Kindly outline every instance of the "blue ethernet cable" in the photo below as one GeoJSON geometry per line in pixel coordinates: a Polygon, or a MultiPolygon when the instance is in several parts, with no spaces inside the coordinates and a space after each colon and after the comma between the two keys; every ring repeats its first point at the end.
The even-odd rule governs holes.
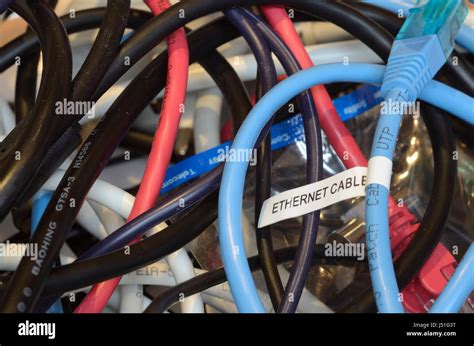
{"type": "MultiPolygon", "coordinates": [[[[387,0],[363,0],[361,1],[384,9],[398,15],[400,10],[405,19],[408,15],[409,9],[413,8],[412,6],[417,4],[413,1],[410,3],[406,1],[398,0],[399,1],[387,0]]],[[[474,29],[467,24],[463,24],[460,29],[456,36],[455,41],[458,45],[462,47],[471,53],[474,53],[474,29]]]]}
{"type": "Polygon", "coordinates": [[[432,0],[422,6],[410,10],[410,14],[400,30],[393,44],[385,72],[381,89],[384,100],[374,137],[368,168],[365,206],[366,204],[366,236],[367,254],[373,290],[378,311],[384,313],[403,313],[402,296],[400,295],[393,264],[391,253],[388,213],[388,202],[392,169],[392,162],[402,118],[408,107],[415,105],[415,101],[426,85],[444,64],[453,50],[454,38],[467,14],[467,10],[462,0],[432,0]]]}
{"type": "Polygon", "coordinates": [[[464,303],[474,289],[474,245],[471,244],[459,265],[456,269],[455,272],[442,292],[430,310],[430,313],[458,313],[464,303]]]}
{"type": "MultiPolygon", "coordinates": [[[[35,195],[33,199],[32,211],[31,222],[31,230],[33,235],[40,221],[42,216],[46,209],[52,196],[52,192],[47,191],[43,190],[39,190],[35,195]]],[[[59,299],[49,308],[48,313],[64,313],[61,303],[59,299]]]]}
{"type": "Polygon", "coordinates": [[[46,209],[52,195],[52,193],[48,191],[44,190],[39,190],[35,195],[33,199],[32,211],[31,220],[31,230],[34,234],[43,214],[46,209]]]}
{"type": "MultiPolygon", "coordinates": [[[[247,313],[257,313],[262,312],[261,303],[256,292],[252,290],[255,285],[245,256],[241,225],[243,192],[248,162],[242,161],[227,161],[225,165],[220,189],[218,206],[221,253],[226,256],[225,267],[227,277],[235,300],[239,307],[239,311],[247,313]],[[244,286],[245,290],[233,289],[244,286]],[[241,310],[240,302],[245,305],[241,310]]],[[[231,148],[236,152],[253,148],[261,131],[275,112],[297,95],[315,85],[340,82],[364,83],[381,85],[385,71],[384,66],[368,64],[354,64],[349,65],[337,64],[330,64],[314,67],[294,74],[279,83],[260,99],[248,115],[237,134],[231,148]]],[[[421,92],[420,99],[458,116],[471,124],[474,124],[474,98],[436,81],[431,80],[421,92]]]]}

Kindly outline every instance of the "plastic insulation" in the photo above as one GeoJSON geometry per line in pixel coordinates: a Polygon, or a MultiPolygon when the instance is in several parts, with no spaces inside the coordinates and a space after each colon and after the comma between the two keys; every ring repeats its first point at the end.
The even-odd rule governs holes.
{"type": "MultiPolygon", "coordinates": [[[[33,203],[32,210],[31,225],[32,235],[35,232],[41,218],[41,217],[46,209],[53,193],[42,190],[40,190],[35,196],[33,203]]],[[[64,312],[61,304],[61,300],[57,300],[51,307],[48,311],[48,313],[62,313],[64,312]]]]}
{"type": "MultiPolygon", "coordinates": [[[[366,166],[367,162],[354,139],[343,123],[337,112],[327,91],[323,85],[320,85],[310,88],[317,108],[321,126],[334,150],[347,168],[359,166],[366,166]]],[[[303,44],[291,20],[282,6],[263,6],[262,9],[265,16],[273,28],[285,42],[289,47],[297,59],[303,69],[309,68],[314,66],[312,61],[303,44]]],[[[286,294],[285,299],[278,311],[285,312],[290,310],[290,306],[295,303],[289,302],[292,295],[286,294]]],[[[297,278],[291,277],[290,283],[297,278]]],[[[290,288],[290,293],[295,290],[290,288]]]]}
{"type": "MultiPolygon", "coordinates": [[[[273,87],[277,82],[277,76],[275,66],[271,56],[271,52],[262,35],[254,23],[244,17],[239,9],[234,9],[225,12],[230,21],[237,27],[249,45],[256,58],[258,68],[256,97],[259,98],[273,87]]],[[[271,227],[266,227],[262,229],[256,229],[257,246],[258,252],[262,265],[266,286],[271,298],[274,309],[276,311],[282,299],[283,291],[283,287],[273,255],[273,247],[272,242],[271,227]]],[[[255,207],[258,211],[263,201],[271,196],[271,141],[269,132],[268,132],[257,150],[256,188],[255,201],[255,207]]],[[[271,126],[271,122],[268,122],[267,127],[271,126]]],[[[258,212],[254,217],[258,219],[258,212]]]]}
{"type": "MultiPolygon", "coordinates": [[[[155,298],[152,303],[145,311],[145,313],[153,313],[162,312],[166,310],[176,302],[179,298],[181,293],[190,294],[203,291],[226,281],[226,273],[223,267],[215,270],[209,271],[198,276],[193,279],[170,288],[166,290],[155,298]]],[[[296,247],[289,247],[287,248],[275,250],[274,255],[277,263],[282,263],[291,261],[294,256],[296,251],[296,247]]],[[[321,245],[316,245],[312,255],[312,262],[317,263],[319,259],[332,260],[335,258],[325,258],[324,251],[324,247],[321,245]]],[[[255,257],[248,258],[249,268],[253,271],[260,269],[260,265],[258,256],[253,256],[255,257]]],[[[331,312],[331,310],[324,306],[316,303],[317,312],[331,312]]],[[[341,260],[351,261],[353,259],[346,257],[341,260]]]]}
{"type": "MultiPolygon", "coordinates": [[[[402,14],[403,18],[407,17],[409,13],[409,9],[413,8],[418,6],[412,7],[410,3],[402,2],[404,1],[376,0],[362,0],[363,2],[371,4],[385,9],[394,13],[398,15],[402,14]]],[[[472,54],[474,53],[474,29],[467,24],[462,24],[461,28],[457,34],[455,39],[456,43],[467,50],[472,54]]]]}
{"type": "MultiPolygon", "coordinates": [[[[172,155],[174,144],[178,130],[180,117],[183,112],[187,81],[189,58],[189,52],[184,29],[180,29],[170,35],[166,40],[168,47],[168,77],[161,115],[150,154],[135,202],[128,220],[129,221],[154,206],[161,190],[167,167],[172,155]]],[[[94,286],[75,311],[79,313],[94,312],[100,312],[105,306],[109,298],[117,286],[120,277],[94,286]]],[[[168,0],[144,0],[155,16],[167,9],[170,5],[168,0]]],[[[191,299],[196,299],[195,304],[203,307],[202,301],[198,295],[191,299]]]]}
{"type": "MultiPolygon", "coordinates": [[[[326,84],[334,82],[381,83],[385,68],[377,65],[355,64],[348,65],[332,64],[312,68],[298,73],[286,79],[275,87],[258,102],[249,114],[234,140],[232,147],[236,152],[253,148],[266,123],[279,108],[300,92],[316,84],[326,84]]],[[[248,166],[248,162],[236,162],[230,161],[225,164],[219,198],[219,221],[221,241],[231,252],[227,256],[231,258],[227,263],[226,273],[228,273],[229,281],[232,287],[231,279],[235,279],[246,285],[252,280],[246,260],[238,250],[243,248],[241,224],[242,213],[241,211],[245,176],[248,166]],[[240,275],[245,272],[245,276],[240,275]]],[[[473,111],[473,98],[464,95],[458,98],[458,106],[451,108],[450,98],[454,90],[444,85],[431,80],[421,95],[421,99],[440,106],[456,115],[470,116],[473,111]]],[[[251,300],[247,296],[244,305],[246,312],[262,312],[258,304],[251,300]]],[[[236,303],[240,310],[239,302],[236,296],[236,303]]]]}
{"type": "Polygon", "coordinates": [[[472,292],[474,289],[474,246],[472,243],[463,257],[456,270],[446,286],[430,310],[430,313],[458,313],[463,304],[472,292]]]}

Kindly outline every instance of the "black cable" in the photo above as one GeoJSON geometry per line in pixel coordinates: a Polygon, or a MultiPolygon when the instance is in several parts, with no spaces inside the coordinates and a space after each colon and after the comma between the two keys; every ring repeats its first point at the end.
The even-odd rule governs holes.
{"type": "MultiPolygon", "coordinates": [[[[18,66],[16,78],[14,105],[16,124],[18,124],[26,117],[33,107],[35,102],[36,96],[38,65],[40,56],[39,52],[32,52],[31,54],[20,59],[20,63],[18,66]]],[[[24,203],[21,204],[17,203],[17,207],[14,207],[11,214],[15,224],[19,224],[23,223],[23,217],[22,213],[17,213],[17,211],[22,209],[24,203]]],[[[26,31],[33,32],[29,27],[26,31]]]]}
{"type": "MultiPolygon", "coordinates": [[[[201,65],[211,76],[216,84],[221,90],[225,99],[229,104],[231,109],[236,131],[245,117],[251,109],[251,104],[247,93],[243,84],[234,70],[224,57],[216,52],[211,51],[223,43],[219,40],[226,42],[237,35],[231,24],[221,18],[205,28],[189,35],[188,40],[190,47],[191,54],[190,58],[194,60],[194,55],[200,56],[197,60],[201,65]],[[209,43],[207,37],[213,32],[223,32],[222,38],[217,40],[217,42],[209,43]],[[200,57],[202,54],[205,58],[200,57]]],[[[161,87],[164,87],[166,69],[162,68],[162,78],[157,76],[161,87]]],[[[222,171],[222,167],[218,167],[209,174],[215,175],[219,178],[222,171]]],[[[176,210],[183,210],[178,202],[181,198],[179,196],[175,198],[170,199],[176,203],[176,210]]],[[[166,66],[166,53],[159,57],[163,62],[163,66],[166,66]]],[[[148,73],[143,73],[144,78],[148,78],[148,73]]],[[[207,179],[205,176],[199,179],[207,179]]],[[[84,175],[78,174],[82,177],[84,175]]],[[[138,82],[137,84],[143,85],[138,82]]],[[[140,217],[134,220],[138,220],[140,217]]]]}
{"type": "MultiPolygon", "coordinates": [[[[91,99],[97,87],[117,54],[124,31],[126,26],[128,14],[130,7],[130,0],[109,0],[96,38],[85,60],[72,83],[72,89],[68,99],[69,102],[79,103],[91,101],[96,101],[91,99]]],[[[59,160],[60,158],[64,159],[69,156],[80,142],[76,141],[71,141],[67,136],[70,132],[75,130],[79,134],[80,125],[76,122],[84,115],[82,112],[79,114],[56,114],[56,118],[61,118],[60,122],[49,124],[53,127],[54,133],[50,135],[54,138],[54,143],[45,158],[41,164],[41,170],[31,184],[31,188],[20,196],[19,201],[21,202],[32,197],[37,190],[58,167],[63,160],[59,160]],[[67,143],[74,143],[74,146],[68,146],[67,143]]]]}
{"type": "MultiPolygon", "coordinates": [[[[93,98],[95,100],[101,95],[122,75],[143,56],[167,36],[171,32],[184,25],[197,17],[236,5],[250,5],[256,3],[260,4],[267,3],[282,3],[281,1],[259,0],[261,1],[241,0],[235,0],[217,3],[207,0],[205,1],[186,1],[178,4],[151,20],[141,29],[136,31],[132,37],[125,42],[93,98]],[[180,16],[183,10],[186,16],[180,16]],[[127,60],[130,64],[123,64],[127,60]]],[[[353,10],[349,7],[339,3],[313,2],[309,0],[290,0],[285,2],[291,5],[295,5],[303,10],[308,9],[318,13],[318,15],[326,19],[333,19],[332,21],[344,28],[351,27],[353,31],[366,35],[368,43],[373,43],[372,48],[378,53],[377,41],[376,39],[378,35],[384,36],[388,33],[380,32],[371,33],[368,29],[367,25],[364,25],[367,20],[357,12],[353,10]],[[347,18],[343,17],[347,14],[347,18]]],[[[0,67],[4,68],[1,63],[5,61],[0,60],[0,67]]],[[[43,155],[38,155],[38,159],[45,156],[43,155]]]]}
{"type": "MultiPolygon", "coordinates": [[[[66,34],[60,21],[47,5],[31,5],[37,7],[35,15],[39,19],[43,18],[43,26],[32,24],[33,29],[37,30],[41,43],[46,39],[45,34],[55,35],[57,30],[61,39],[66,39],[65,48],[49,36],[47,42],[51,42],[52,47],[46,46],[43,50],[44,60],[49,61],[50,49],[63,53],[60,57],[64,58],[64,62],[55,60],[51,62],[68,67],[68,71],[58,71],[58,66],[51,67],[51,63],[45,64],[45,77],[62,75],[61,79],[68,78],[68,84],[61,83],[53,88],[64,87],[56,92],[50,89],[48,102],[43,101],[41,86],[37,104],[44,110],[50,113],[35,114],[33,107],[32,115],[39,117],[31,119],[30,126],[35,125],[39,128],[32,127],[33,138],[26,142],[30,148],[24,164],[18,167],[18,172],[12,168],[13,174],[6,176],[11,178],[4,189],[12,185],[12,190],[3,191],[1,196],[6,198],[5,205],[0,205],[0,211],[8,212],[16,196],[10,195],[31,182],[24,180],[34,175],[34,171],[41,163],[41,159],[47,154],[47,150],[55,140],[53,132],[59,130],[54,126],[64,124],[63,115],[55,114],[54,109],[56,101],[70,96],[71,101],[84,101],[89,99],[116,55],[125,26],[131,1],[123,0],[121,1],[108,1],[106,12],[96,40],[87,58],[72,85],[72,92],[70,83],[71,73],[71,53],[66,34]],[[47,19],[55,22],[57,26],[45,24],[47,19]],[[42,31],[44,26],[52,28],[52,32],[42,31]],[[40,17],[42,9],[48,16],[40,17]],[[69,56],[62,56],[68,52],[69,56]],[[60,97],[56,97],[59,92],[60,97]],[[35,147],[40,144],[40,148],[35,147]]],[[[65,233],[55,232],[53,223],[44,224],[40,223],[44,227],[38,227],[32,239],[32,243],[37,244],[39,248],[44,249],[44,256],[35,261],[26,257],[22,259],[7,291],[6,298],[0,303],[0,311],[7,312],[26,312],[31,310],[41,290],[42,282],[42,276],[47,275],[64,240],[65,233]],[[53,233],[59,237],[58,241],[52,242],[53,233]]],[[[61,196],[64,190],[55,193],[52,201],[56,199],[56,207],[50,202],[50,207],[58,209],[60,203],[63,207],[68,204],[61,196]]],[[[27,11],[21,7],[17,9],[15,4],[14,11],[27,11]]],[[[61,162],[50,168],[54,171],[61,162]]],[[[31,136],[28,130],[22,133],[31,136]]],[[[22,139],[18,134],[15,138],[22,139]]],[[[48,84],[50,88],[54,87],[48,84]]]]}
{"type": "MultiPolygon", "coordinates": [[[[361,25],[357,27],[357,26],[352,29],[354,30],[348,30],[352,32],[355,36],[359,36],[358,35],[354,33],[358,30],[363,30],[361,31],[366,33],[364,34],[369,36],[369,38],[370,38],[377,33],[377,29],[372,25],[367,25],[366,23],[362,23],[361,25]]],[[[344,11],[339,14],[335,14],[340,17],[338,21],[343,21],[343,22],[341,26],[345,27],[344,26],[346,22],[347,24],[345,28],[347,30],[347,26],[350,28],[352,24],[349,24],[353,22],[352,15],[349,11],[344,11]]],[[[368,44],[373,50],[376,45],[376,50],[380,51],[378,53],[382,52],[382,56],[386,57],[390,48],[390,44],[391,42],[389,40],[388,45],[388,49],[386,49],[384,54],[384,46],[383,44],[379,44],[380,42],[373,44],[375,45],[368,44]]],[[[444,205],[444,206],[449,205],[449,201],[445,199],[438,199],[438,203],[439,202],[444,205]]],[[[323,15],[327,14],[327,12],[323,10],[324,11],[319,11],[318,15],[323,15]]],[[[313,4],[311,5],[318,6],[322,4],[326,5],[328,5],[324,2],[317,3],[319,4],[313,4]]],[[[425,215],[425,219],[430,215],[429,210],[430,209],[428,209],[425,215]]],[[[175,12],[173,19],[179,18],[175,12]]],[[[411,270],[415,272],[419,269],[415,268],[411,270]]],[[[429,122],[429,118],[426,118],[425,122],[429,122]]],[[[167,21],[171,21],[171,20],[170,16],[167,20],[167,21]]],[[[432,198],[433,198],[435,194],[435,190],[432,196],[432,198]]],[[[207,1],[203,1],[198,4],[199,5],[200,3],[204,3],[207,1]]],[[[186,6],[190,4],[186,2],[186,6]]],[[[312,4],[307,4],[305,5],[309,6],[312,4]]],[[[295,2],[297,1],[291,1],[293,2],[291,3],[295,2]]],[[[331,12],[329,12],[333,14],[335,13],[331,12]]],[[[366,43],[368,42],[363,41],[366,43]]],[[[178,25],[180,25],[179,22],[178,25]]],[[[423,249],[420,250],[423,251],[423,249]]]]}
{"type": "MultiPolygon", "coordinates": [[[[380,27],[366,19],[362,19],[360,14],[354,15],[349,11],[334,9],[331,10],[325,9],[319,12],[311,11],[310,5],[316,5],[304,3],[308,6],[306,10],[312,13],[316,13],[321,16],[324,14],[338,17],[336,18],[327,18],[337,23],[367,44],[383,58],[387,58],[390,50],[392,38],[386,31],[378,29],[380,27]],[[353,23],[357,23],[361,25],[352,27],[353,23]]],[[[430,225],[427,225],[425,219],[429,219],[433,216],[432,209],[428,208],[424,218],[420,226],[420,231],[429,233],[436,230],[432,229],[430,225]]],[[[436,200],[447,210],[449,210],[450,200],[442,197],[441,195],[437,195],[438,190],[434,190],[431,199],[436,200]]],[[[426,257],[430,252],[416,246],[417,242],[415,240],[407,250],[412,251],[426,257]]],[[[412,264],[406,268],[408,275],[412,277],[419,270],[422,262],[416,264],[412,264]]],[[[331,5],[325,2],[318,2],[316,6],[326,6],[330,7],[331,5]]],[[[429,117],[425,117],[425,122],[430,122],[429,117]]],[[[444,164],[454,164],[450,161],[444,164]]],[[[401,256],[400,261],[403,261],[404,256],[401,256]]],[[[432,125],[437,127],[437,124],[432,125]]],[[[193,3],[192,5],[197,5],[193,3]]]]}
{"type": "MultiPolygon", "coordinates": [[[[24,258],[17,271],[23,273],[9,287],[9,307],[16,307],[15,301],[21,298],[28,303],[28,309],[32,309],[41,290],[41,286],[49,272],[52,264],[52,260],[59,250],[91,186],[102,170],[113,152],[135,119],[164,86],[167,71],[166,67],[167,63],[166,55],[163,53],[133,80],[112,106],[81,148],[73,163],[66,172],[43,216],[35,234],[44,234],[49,236],[49,247],[38,274],[34,276],[29,273],[36,264],[27,257],[24,258]],[[27,300],[23,299],[21,293],[24,287],[33,287],[33,282],[37,283],[27,300]],[[64,203],[64,194],[65,188],[68,192],[67,200],[74,198],[75,204],[72,208],[64,203]],[[52,223],[56,229],[50,230],[52,223]],[[118,116],[121,121],[116,121],[118,116]],[[61,207],[57,207],[60,203],[61,207]]],[[[208,51],[220,45],[219,41],[209,42],[208,37],[209,29],[205,28],[196,34],[196,39],[189,39],[191,54],[190,58],[192,62],[199,58],[203,58],[208,51]],[[211,47],[206,52],[205,47],[211,47]]],[[[227,41],[228,34],[223,32],[220,37],[227,41]]]]}
{"type": "MultiPolygon", "coordinates": [[[[265,200],[271,197],[271,169],[272,165],[271,138],[268,133],[264,140],[257,150],[256,182],[255,213],[254,223],[256,226],[256,237],[258,254],[262,267],[262,271],[269,294],[275,311],[277,311],[278,307],[281,303],[284,289],[278,270],[276,261],[273,250],[273,243],[271,226],[267,226],[262,228],[257,227],[261,209],[265,200]]],[[[257,100],[263,96],[263,92],[258,82],[256,97],[257,100]]]]}
{"type": "MultiPolygon", "coordinates": [[[[40,47],[38,36],[32,32],[27,32],[21,35],[0,48],[0,72],[4,72],[8,68],[14,64],[17,56],[22,59],[33,52],[39,51],[40,47]]],[[[96,8],[77,11],[73,17],[69,14],[59,17],[68,35],[97,28],[101,26],[106,10],[103,6],[96,8]]],[[[134,9],[130,9],[129,15],[127,19],[127,27],[134,30],[139,28],[145,22],[153,17],[150,12],[134,9]]]]}
{"type": "MultiPolygon", "coordinates": [[[[16,123],[19,123],[22,119],[26,117],[30,110],[33,108],[36,97],[37,76],[38,66],[40,55],[38,52],[32,52],[30,55],[20,59],[20,64],[18,65],[15,89],[15,109],[16,123]]],[[[54,9],[57,4],[57,1],[49,1],[50,6],[54,9]]],[[[27,32],[35,35],[31,28],[27,28],[27,32]]]]}
{"type": "Polygon", "coordinates": [[[153,134],[148,133],[135,129],[130,129],[127,134],[124,138],[120,145],[122,147],[143,153],[148,155],[150,153],[153,141],[153,134]]]}
{"type": "MultiPolygon", "coordinates": [[[[236,9],[232,9],[225,12],[230,21],[237,27],[251,48],[258,65],[258,72],[256,98],[257,101],[277,83],[277,76],[270,49],[256,27],[236,9]]],[[[268,226],[260,229],[256,228],[257,247],[266,285],[275,311],[277,310],[281,302],[283,294],[283,285],[279,275],[275,259],[273,253],[273,248],[271,231],[271,227],[268,226]]],[[[264,201],[271,196],[271,140],[270,135],[268,132],[257,150],[256,183],[255,208],[255,225],[258,225],[259,212],[264,201]]],[[[271,126],[272,120],[267,125],[267,127],[271,126]]]]}
{"type": "MultiPolygon", "coordinates": [[[[226,279],[224,268],[219,268],[197,276],[191,279],[177,285],[169,288],[159,294],[146,309],[144,313],[160,313],[164,312],[174,304],[179,301],[180,297],[187,297],[201,292],[214,286],[224,283],[226,279]]],[[[323,262],[326,264],[335,264],[339,265],[345,262],[352,263],[357,259],[354,257],[326,257],[325,252],[324,245],[315,245],[312,257],[312,263],[318,263],[323,262]]],[[[277,264],[281,264],[290,261],[295,257],[296,247],[290,247],[281,249],[274,251],[273,255],[277,264]]],[[[254,271],[261,269],[262,264],[258,255],[248,258],[250,269],[254,271]]]]}
{"type": "MultiPolygon", "coordinates": [[[[96,89],[102,80],[116,56],[127,24],[127,20],[130,8],[130,0],[108,0],[104,16],[99,31],[87,57],[74,79],[72,91],[70,99],[74,101],[82,101],[91,99],[96,89]]],[[[82,117],[84,114],[77,114],[82,117]]]]}
{"type": "Polygon", "coordinates": [[[21,122],[28,115],[29,111],[33,108],[36,97],[37,76],[38,70],[38,64],[40,56],[39,52],[33,52],[28,56],[21,58],[21,62],[18,66],[15,89],[15,115],[17,124],[21,122]]]}
{"type": "Polygon", "coordinates": [[[14,128],[0,144],[0,185],[2,192],[0,196],[0,219],[3,219],[10,210],[18,197],[28,185],[51,144],[51,134],[54,130],[54,125],[61,117],[54,116],[56,101],[67,97],[71,84],[72,57],[68,39],[60,22],[51,7],[44,2],[31,2],[24,0],[18,0],[10,7],[28,22],[32,29],[38,34],[42,47],[44,63],[43,73],[36,103],[26,118],[14,128]]]}
{"type": "MultiPolygon", "coordinates": [[[[99,83],[112,62],[117,52],[124,29],[130,4],[130,0],[109,1],[101,29],[87,58],[73,82],[71,91],[70,83],[72,66],[70,48],[63,26],[50,7],[41,2],[42,5],[31,5],[31,12],[25,0],[20,0],[12,8],[24,16],[30,16],[25,18],[39,35],[40,41],[46,43],[43,52],[47,64],[43,74],[50,73],[56,79],[62,79],[61,84],[58,80],[54,89],[42,82],[37,104],[39,109],[33,108],[32,114],[28,117],[12,131],[0,145],[2,156],[2,172],[6,172],[4,176],[0,176],[3,192],[0,198],[0,219],[6,215],[17,199],[21,197],[26,198],[23,194],[40,166],[52,173],[59,165],[61,161],[50,161],[47,168],[42,160],[47,154],[48,150],[71,125],[77,117],[61,114],[55,114],[56,101],[67,99],[72,102],[80,102],[89,101],[99,83]],[[48,88],[47,93],[49,99],[46,103],[41,97],[45,92],[41,87],[48,88]],[[52,62],[48,62],[48,55],[57,56],[52,62]],[[24,157],[20,160],[16,159],[18,151],[24,157]],[[40,10],[45,12],[42,16],[40,10]]],[[[36,191],[29,191],[31,195],[36,191]]]]}
{"type": "Polygon", "coordinates": [[[90,259],[82,260],[53,269],[44,287],[43,295],[46,296],[59,294],[107,280],[127,273],[157,261],[184,246],[204,231],[217,218],[217,210],[215,206],[217,202],[218,190],[207,197],[182,218],[170,225],[165,229],[151,236],[140,242],[130,245],[130,251],[126,253],[121,249],[90,259]]]}
{"type": "MultiPolygon", "coordinates": [[[[32,180],[28,188],[17,200],[17,204],[21,205],[33,195],[44,183],[50,176],[59,163],[64,161],[77,146],[81,143],[82,139],[80,133],[81,128],[79,124],[73,123],[72,127],[68,128],[64,134],[49,148],[48,152],[44,158],[38,171],[32,180]]],[[[29,56],[39,52],[39,41],[37,36],[33,33],[27,32],[9,43],[0,49],[0,59],[3,70],[14,61],[16,55],[24,62],[29,56]]],[[[60,18],[68,34],[72,34],[81,31],[98,28],[104,21],[104,25],[112,19],[105,20],[104,16],[106,12],[106,8],[97,8],[89,10],[78,11],[72,19],[69,14],[60,18]]],[[[132,9],[128,17],[127,26],[132,29],[136,29],[153,16],[148,12],[132,9]]],[[[28,78],[25,76],[25,84],[29,89],[28,78]]],[[[17,87],[16,99],[19,96],[17,87]]],[[[105,25],[113,27],[116,25],[105,25]]],[[[26,108],[22,113],[26,113],[26,108]]]]}
{"type": "MultiPolygon", "coordinates": [[[[157,261],[180,248],[203,232],[212,221],[217,217],[216,209],[211,207],[217,202],[217,191],[206,198],[188,214],[162,231],[153,235],[138,243],[131,245],[127,254],[121,249],[102,256],[77,262],[53,269],[44,287],[43,296],[48,298],[53,295],[57,295],[101,282],[111,278],[123,275],[157,261]]],[[[316,245],[313,259],[324,260],[326,264],[352,264],[358,258],[347,256],[341,257],[337,256],[329,257],[325,255],[324,245],[316,245]]],[[[276,250],[275,255],[277,263],[283,263],[293,259],[296,247],[276,250]]],[[[257,257],[252,257],[250,264],[253,271],[261,267],[257,257]]],[[[8,283],[8,278],[4,278],[0,283],[0,292],[4,292],[4,288],[8,283]]],[[[222,268],[222,273],[217,275],[217,280],[226,281],[222,268]]],[[[207,288],[198,283],[196,293],[207,288]]],[[[200,275],[198,281],[202,283],[205,276],[200,275]]],[[[218,282],[210,286],[220,283],[218,282]]]]}

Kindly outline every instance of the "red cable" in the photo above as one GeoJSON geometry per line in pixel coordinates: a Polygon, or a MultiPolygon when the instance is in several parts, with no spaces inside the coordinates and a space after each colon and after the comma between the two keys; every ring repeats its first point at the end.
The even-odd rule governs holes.
{"type": "MultiPolygon", "coordinates": [[[[159,195],[165,176],[167,167],[171,158],[181,116],[184,110],[184,104],[187,86],[189,59],[189,52],[184,29],[181,28],[168,36],[166,40],[168,48],[168,67],[167,80],[161,114],[154,137],[152,147],[142,180],[133,206],[128,221],[133,219],[154,206],[159,195]]],[[[75,310],[76,313],[101,313],[122,278],[118,277],[95,285],[75,310]]],[[[171,6],[168,0],[144,0],[155,16],[164,11],[171,6]]]]}
{"type": "MultiPolygon", "coordinates": [[[[341,160],[347,169],[359,166],[366,167],[368,163],[355,140],[345,126],[337,112],[327,91],[323,84],[311,88],[311,89],[321,126],[331,145],[334,149],[341,160]]],[[[262,6],[262,10],[268,22],[289,48],[303,69],[310,68],[314,66],[312,61],[303,44],[291,20],[288,16],[283,6],[262,6]]],[[[389,206],[395,205],[393,199],[389,197],[389,206]]]]}

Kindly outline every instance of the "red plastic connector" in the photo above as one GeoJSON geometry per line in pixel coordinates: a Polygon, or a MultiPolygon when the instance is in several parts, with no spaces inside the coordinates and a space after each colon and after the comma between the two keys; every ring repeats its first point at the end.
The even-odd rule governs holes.
{"type": "MultiPolygon", "coordinates": [[[[443,244],[439,243],[428,260],[414,279],[407,285],[403,291],[403,303],[406,310],[412,313],[422,313],[428,311],[436,298],[439,296],[454,272],[457,265],[457,261],[443,244]]],[[[396,205],[392,205],[389,209],[390,233],[393,258],[397,259],[410,242],[418,229],[419,224],[415,223],[415,217],[411,214],[407,208],[396,205]]]]}

